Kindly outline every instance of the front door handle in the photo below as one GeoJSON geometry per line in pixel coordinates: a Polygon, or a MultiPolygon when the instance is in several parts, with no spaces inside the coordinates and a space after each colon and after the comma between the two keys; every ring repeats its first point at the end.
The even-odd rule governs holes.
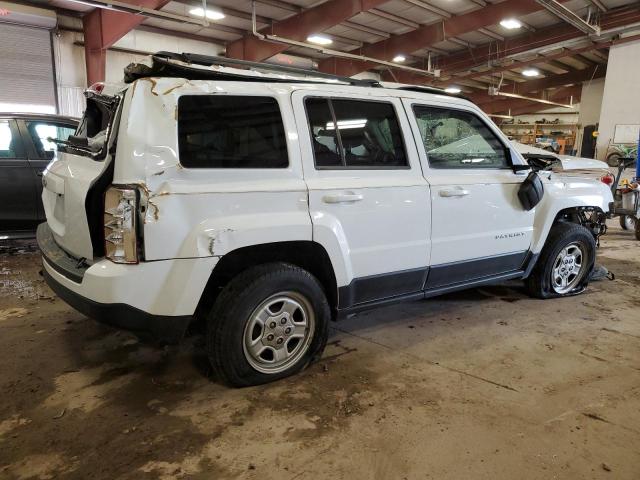
{"type": "Polygon", "coordinates": [[[442,197],[459,197],[469,195],[470,191],[459,187],[456,188],[448,189],[443,189],[439,191],[439,195],[442,197]]]}
{"type": "Polygon", "coordinates": [[[323,201],[330,204],[343,203],[352,203],[364,200],[362,194],[356,194],[352,192],[347,193],[335,194],[331,194],[323,196],[323,201]]]}

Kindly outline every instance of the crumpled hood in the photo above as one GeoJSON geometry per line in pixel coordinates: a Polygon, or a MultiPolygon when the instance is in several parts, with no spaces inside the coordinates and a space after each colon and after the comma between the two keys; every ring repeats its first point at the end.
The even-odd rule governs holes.
{"type": "Polygon", "coordinates": [[[600,169],[607,170],[608,166],[605,162],[598,160],[587,158],[570,156],[566,155],[557,155],[561,163],[563,170],[572,170],[595,169],[600,169]]]}
{"type": "Polygon", "coordinates": [[[550,151],[513,141],[511,142],[519,153],[525,156],[530,155],[538,156],[554,161],[550,169],[556,172],[570,171],[573,173],[581,173],[589,176],[602,175],[609,171],[608,166],[605,162],[589,158],[578,157],[567,155],[560,155],[550,151]]]}

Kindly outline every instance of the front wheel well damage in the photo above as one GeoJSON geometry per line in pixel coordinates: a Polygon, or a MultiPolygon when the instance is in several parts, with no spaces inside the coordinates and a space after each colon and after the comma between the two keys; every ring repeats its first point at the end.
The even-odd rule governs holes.
{"type": "Polygon", "coordinates": [[[240,248],[232,251],[223,256],[215,267],[209,279],[196,309],[195,316],[196,321],[204,319],[213,306],[221,290],[237,275],[251,267],[267,263],[281,262],[292,264],[304,269],[316,277],[321,284],[333,313],[337,307],[337,283],[329,255],[321,245],[312,241],[289,241],[263,244],[240,248]]]}
{"type": "Polygon", "coordinates": [[[607,230],[606,222],[607,216],[601,208],[596,206],[580,206],[567,208],[559,211],[554,220],[553,225],[561,222],[574,223],[584,226],[591,232],[599,247],[599,237],[605,234],[607,230]]]}

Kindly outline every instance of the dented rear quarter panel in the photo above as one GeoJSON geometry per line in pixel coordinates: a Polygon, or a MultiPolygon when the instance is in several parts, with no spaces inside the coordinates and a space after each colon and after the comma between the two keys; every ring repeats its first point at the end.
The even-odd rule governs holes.
{"type": "Polygon", "coordinates": [[[290,87],[255,84],[248,94],[246,85],[229,82],[205,82],[171,78],[137,80],[129,90],[131,101],[126,124],[121,124],[113,184],[139,184],[146,210],[142,220],[145,260],[220,256],[241,247],[263,243],[312,239],[312,230],[308,207],[307,189],[303,177],[297,131],[290,103],[290,87]],[[210,94],[272,96],[278,101],[282,114],[287,140],[289,166],[285,169],[190,169],[182,167],[179,161],[177,125],[176,119],[178,98],[183,95],[206,95],[210,94]]]}

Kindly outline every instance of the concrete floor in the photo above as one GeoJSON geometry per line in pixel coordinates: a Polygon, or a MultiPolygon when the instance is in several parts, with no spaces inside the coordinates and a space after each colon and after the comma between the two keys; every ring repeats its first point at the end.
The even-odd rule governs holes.
{"type": "Polygon", "coordinates": [[[640,478],[640,245],[631,234],[613,227],[603,241],[599,260],[616,274],[618,280],[593,283],[583,296],[545,302],[526,298],[517,283],[472,290],[454,295],[381,309],[335,325],[324,359],[299,376],[264,387],[230,390],[210,380],[199,337],[192,337],[178,348],[156,349],[138,343],[133,336],[95,324],[53,297],[39,276],[39,255],[6,248],[0,257],[0,478],[181,479],[462,479],[640,478]]]}

